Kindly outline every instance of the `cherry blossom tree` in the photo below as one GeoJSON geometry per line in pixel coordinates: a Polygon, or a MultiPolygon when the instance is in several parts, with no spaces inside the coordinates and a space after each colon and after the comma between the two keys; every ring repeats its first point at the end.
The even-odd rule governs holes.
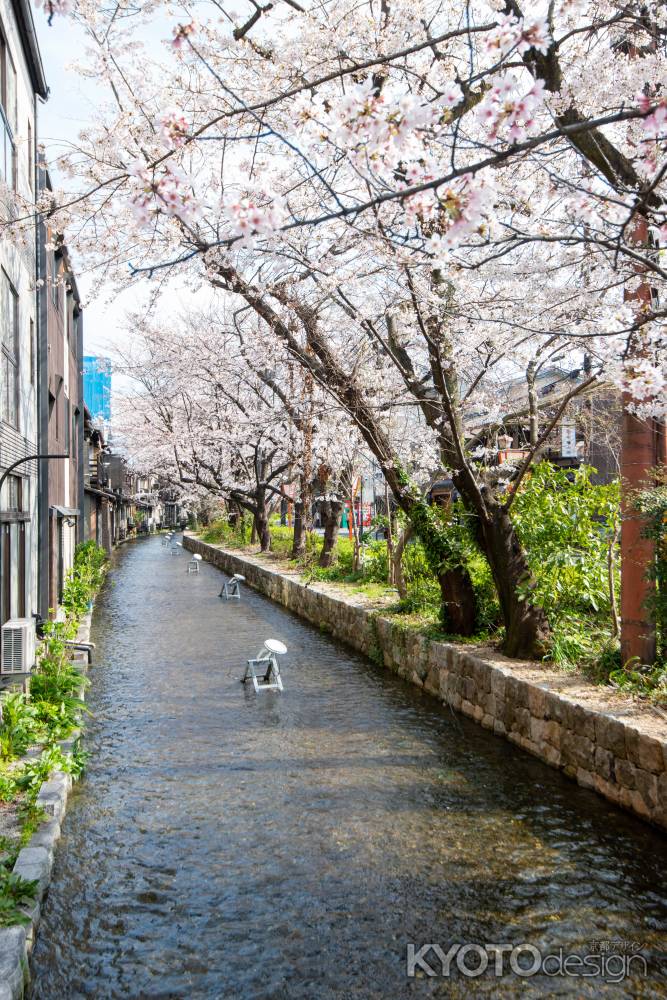
{"type": "Polygon", "coordinates": [[[470,517],[471,530],[491,569],[501,604],[510,656],[539,656],[548,642],[547,618],[530,599],[530,573],[511,518],[512,498],[550,433],[575,398],[603,380],[623,389],[628,406],[642,419],[665,419],[664,263],[655,248],[667,235],[665,200],[667,125],[664,5],[650,2],[640,7],[609,0],[558,0],[525,8],[513,1],[381,0],[380,4],[250,4],[239,17],[222,2],[180,4],[178,20],[163,3],[98,5],[75,0],[44,5],[56,31],[65,8],[87,31],[91,47],[85,70],[110,97],[97,122],[58,161],[68,180],[53,202],[42,205],[91,267],[125,285],[129,259],[132,280],[177,281],[219,289],[235,311],[250,311],[281,358],[288,357],[351,418],[419,537],[440,583],[449,627],[467,633],[474,627],[474,595],[465,564],[410,475],[403,440],[394,438],[395,413],[412,412],[416,438],[452,476],[470,517]],[[511,472],[511,488],[476,455],[482,439],[517,416],[503,410],[503,386],[520,372],[526,374],[526,401],[531,428],[529,453],[511,472]],[[586,353],[589,371],[546,415],[535,402],[534,374],[544,358],[561,354],[576,364],[586,353]],[[172,36],[159,57],[140,48],[137,24],[168,25],[172,36]]]}

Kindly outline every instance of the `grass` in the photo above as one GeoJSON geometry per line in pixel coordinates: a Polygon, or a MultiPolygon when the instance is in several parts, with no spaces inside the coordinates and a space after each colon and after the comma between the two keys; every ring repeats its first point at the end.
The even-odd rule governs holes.
{"type": "MultiPolygon", "coordinates": [[[[319,582],[333,583],[351,594],[364,596],[369,602],[382,605],[384,614],[397,624],[436,639],[478,644],[492,642],[502,636],[501,632],[488,627],[483,615],[492,616],[497,609],[490,608],[484,588],[488,591],[488,582],[482,564],[474,569],[479,580],[480,606],[483,618],[474,637],[462,638],[446,632],[440,620],[440,591],[428,568],[419,541],[407,547],[404,557],[404,571],[407,587],[407,597],[401,601],[395,587],[388,584],[388,567],[386,542],[366,538],[362,550],[363,563],[360,569],[354,570],[354,544],[344,532],[339,535],[333,564],[328,568],[319,567],[318,561],[322,537],[312,532],[306,536],[306,552],[303,558],[296,560],[291,557],[293,531],[290,527],[271,523],[272,550],[263,557],[285,562],[293,569],[301,573],[306,583],[319,582]]],[[[236,550],[256,551],[242,537],[249,539],[249,533],[231,529],[224,518],[211,523],[199,536],[203,542],[225,545],[236,550]]]]}
{"type": "Polygon", "coordinates": [[[66,641],[76,635],[80,621],[102,581],[106,568],[106,554],[92,543],[86,543],[76,549],[74,566],[68,577],[63,598],[64,620],[47,623],[38,654],[37,668],[32,676],[30,695],[15,690],[5,693],[2,699],[2,721],[0,725],[0,802],[9,804],[12,815],[18,818],[19,837],[0,837],[0,927],[26,922],[24,909],[34,898],[36,884],[26,882],[11,873],[20,847],[25,846],[45,817],[36,804],[37,796],[43,782],[57,769],[79,778],[85,765],[85,754],[76,741],[71,753],[64,753],[59,743],[81,728],[81,719],[85,706],[80,696],[87,681],[71,660],[66,641]],[[37,748],[38,754],[27,759],[23,756],[29,748],[37,748]]]}
{"type": "MultiPolygon", "coordinates": [[[[487,564],[480,555],[472,557],[469,567],[478,602],[478,619],[476,633],[468,638],[452,634],[445,629],[440,618],[440,590],[427,565],[421,543],[408,544],[404,554],[403,566],[408,596],[399,600],[397,590],[387,584],[387,543],[367,538],[363,547],[363,564],[360,570],[353,570],[353,542],[343,533],[339,536],[333,566],[321,569],[317,564],[322,538],[314,533],[307,536],[307,547],[304,559],[291,559],[292,529],[279,524],[276,517],[271,525],[272,549],[264,558],[283,561],[301,574],[307,583],[322,581],[334,584],[351,595],[362,595],[396,625],[438,641],[451,641],[461,644],[500,647],[504,638],[495,591],[487,564]]],[[[618,641],[611,638],[609,617],[604,606],[595,611],[585,599],[556,602],[551,610],[552,642],[548,659],[558,670],[581,673],[591,683],[614,686],[628,693],[648,698],[659,704],[667,704],[667,671],[658,668],[648,671],[629,664],[622,668],[618,641]]],[[[202,540],[236,549],[257,552],[249,546],[250,528],[248,522],[242,530],[232,530],[225,520],[213,522],[200,536],[202,540]]]]}

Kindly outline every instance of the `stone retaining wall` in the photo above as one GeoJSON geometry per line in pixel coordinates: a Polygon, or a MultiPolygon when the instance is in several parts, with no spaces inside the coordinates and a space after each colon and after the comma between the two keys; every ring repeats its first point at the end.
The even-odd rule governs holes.
{"type": "Polygon", "coordinates": [[[203,543],[192,536],[184,536],[184,546],[229,574],[241,573],[250,586],[370,657],[496,734],[507,739],[617,805],[667,830],[667,725],[649,709],[536,663],[522,663],[504,658],[494,650],[432,641],[339,594],[326,593],[326,586],[305,584],[298,575],[277,571],[256,559],[203,543]]]}

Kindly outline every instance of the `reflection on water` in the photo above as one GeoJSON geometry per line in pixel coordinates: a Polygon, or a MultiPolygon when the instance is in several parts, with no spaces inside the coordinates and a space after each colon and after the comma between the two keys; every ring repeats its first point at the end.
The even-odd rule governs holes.
{"type": "Polygon", "coordinates": [[[659,996],[661,921],[665,916],[665,841],[657,834],[379,669],[247,588],[240,603],[219,601],[220,574],[205,563],[199,576],[185,574],[186,553],[172,559],[156,538],[122,548],[96,610],[93,639],[98,646],[90,691],[89,771],[70,802],[34,957],[33,1000],[77,1000],[81,998],[238,998],[242,1000],[491,996],[659,996]],[[406,978],[407,943],[526,942],[547,950],[589,951],[597,940],[639,940],[650,957],[650,978],[613,986],[580,979],[406,978]],[[283,639],[289,648],[282,669],[286,692],[256,695],[239,684],[245,661],[268,636],[283,639]]]}

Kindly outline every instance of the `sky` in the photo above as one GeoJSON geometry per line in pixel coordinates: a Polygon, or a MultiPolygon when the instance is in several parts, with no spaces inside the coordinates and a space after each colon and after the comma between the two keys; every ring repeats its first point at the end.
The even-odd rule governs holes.
{"type": "MultiPolygon", "coordinates": [[[[106,98],[92,80],[81,78],[71,64],[82,59],[86,44],[83,30],[70,18],[55,18],[50,28],[42,10],[34,10],[35,20],[50,96],[39,108],[38,133],[40,142],[45,146],[47,162],[52,164],[54,159],[64,151],[62,144],[75,141],[80,131],[96,119],[96,107],[106,98]]],[[[126,314],[140,308],[148,292],[135,287],[110,300],[103,290],[99,292],[99,275],[88,276],[73,251],[72,256],[77,284],[84,303],[84,350],[86,354],[99,354],[113,357],[114,349],[127,343],[131,335],[126,330],[126,314]]],[[[165,38],[171,36],[168,25],[157,23],[148,29],[143,39],[155,54],[165,38]]],[[[168,307],[179,311],[185,294],[181,288],[166,296],[168,307]]],[[[57,170],[50,166],[54,184],[61,184],[57,170]]],[[[121,379],[115,378],[114,389],[120,388],[121,379]]]]}
{"type": "MultiPolygon", "coordinates": [[[[63,140],[75,140],[80,130],[95,118],[95,88],[87,81],[83,81],[74,70],[68,68],[69,64],[81,54],[84,44],[83,32],[71,20],[55,19],[52,27],[48,26],[46,18],[41,10],[36,10],[35,19],[46,77],[50,92],[48,101],[39,107],[38,136],[45,147],[48,162],[61,150],[59,146],[63,140]]],[[[95,298],[93,282],[84,274],[77,272],[77,283],[85,304],[84,315],[84,351],[89,354],[113,352],[113,346],[122,342],[127,337],[122,329],[125,310],[136,301],[136,292],[124,295],[111,304],[95,298]]],[[[57,171],[52,171],[57,185],[57,171]]]]}

